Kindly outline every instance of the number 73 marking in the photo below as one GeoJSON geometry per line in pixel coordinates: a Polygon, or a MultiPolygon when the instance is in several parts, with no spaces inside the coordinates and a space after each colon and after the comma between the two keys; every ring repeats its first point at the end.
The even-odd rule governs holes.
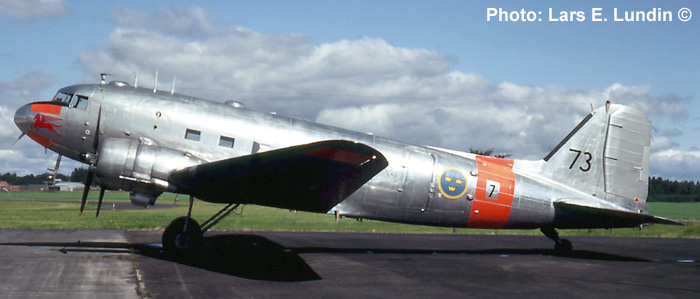
{"type": "Polygon", "coordinates": [[[575,149],[571,148],[570,151],[576,153],[576,155],[569,168],[570,169],[572,169],[575,165],[582,153],[587,157],[585,161],[585,168],[582,166],[578,168],[582,171],[585,172],[590,171],[591,165],[592,156],[590,152],[583,152],[580,150],[575,149]]]}

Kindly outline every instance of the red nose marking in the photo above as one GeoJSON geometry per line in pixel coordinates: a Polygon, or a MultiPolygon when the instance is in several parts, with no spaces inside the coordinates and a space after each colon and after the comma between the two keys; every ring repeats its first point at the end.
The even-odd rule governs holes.
{"type": "Polygon", "coordinates": [[[33,104],[31,107],[31,112],[36,113],[43,113],[47,114],[60,115],[62,107],[62,106],[50,104],[33,104]]]}
{"type": "Polygon", "coordinates": [[[33,118],[35,122],[31,125],[31,129],[46,129],[49,131],[54,133],[60,137],[60,133],[57,132],[55,128],[63,126],[56,123],[63,120],[62,119],[54,116],[46,115],[44,114],[49,114],[59,116],[61,112],[62,106],[49,104],[33,104],[31,107],[31,112],[37,113],[33,118]]]}

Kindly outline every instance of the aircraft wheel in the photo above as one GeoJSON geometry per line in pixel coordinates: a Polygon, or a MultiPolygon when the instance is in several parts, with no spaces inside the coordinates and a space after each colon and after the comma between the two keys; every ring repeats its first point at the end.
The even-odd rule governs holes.
{"type": "Polygon", "coordinates": [[[561,239],[559,243],[555,243],[555,247],[554,249],[556,254],[564,255],[568,255],[572,253],[573,249],[572,243],[569,240],[565,239],[561,239]]]}
{"type": "Polygon", "coordinates": [[[201,228],[199,224],[194,219],[190,218],[189,224],[189,228],[183,232],[186,220],[184,216],[175,219],[168,225],[163,234],[162,238],[163,252],[168,255],[180,258],[186,258],[187,256],[201,247],[203,239],[201,228]]]}

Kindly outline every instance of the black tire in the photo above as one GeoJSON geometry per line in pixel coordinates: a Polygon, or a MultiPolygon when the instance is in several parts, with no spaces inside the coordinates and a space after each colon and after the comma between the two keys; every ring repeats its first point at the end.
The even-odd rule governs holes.
{"type": "Polygon", "coordinates": [[[561,255],[569,255],[572,253],[573,249],[572,243],[569,240],[565,239],[561,239],[559,243],[555,243],[555,247],[554,249],[556,254],[561,255]]]}
{"type": "Polygon", "coordinates": [[[195,220],[191,218],[188,226],[188,230],[183,232],[186,220],[184,216],[175,219],[167,226],[163,234],[162,239],[163,252],[166,255],[178,258],[186,258],[201,247],[203,239],[201,228],[199,224],[195,220]]]}

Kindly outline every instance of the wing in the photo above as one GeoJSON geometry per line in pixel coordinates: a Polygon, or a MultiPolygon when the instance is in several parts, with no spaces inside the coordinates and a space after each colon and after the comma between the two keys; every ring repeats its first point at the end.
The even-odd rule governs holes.
{"type": "Polygon", "coordinates": [[[219,203],[236,203],[255,204],[302,211],[325,212],[349,196],[387,166],[388,162],[380,152],[366,145],[343,140],[331,140],[284,148],[261,153],[193,166],[173,172],[169,178],[170,183],[176,185],[179,192],[191,194],[202,200],[219,203]]]}
{"type": "Polygon", "coordinates": [[[619,210],[580,204],[582,203],[563,200],[554,203],[555,211],[555,227],[564,229],[569,228],[606,228],[635,227],[641,225],[657,223],[658,224],[685,225],[683,223],[667,218],[646,214],[637,213],[629,211],[619,210]]]}

